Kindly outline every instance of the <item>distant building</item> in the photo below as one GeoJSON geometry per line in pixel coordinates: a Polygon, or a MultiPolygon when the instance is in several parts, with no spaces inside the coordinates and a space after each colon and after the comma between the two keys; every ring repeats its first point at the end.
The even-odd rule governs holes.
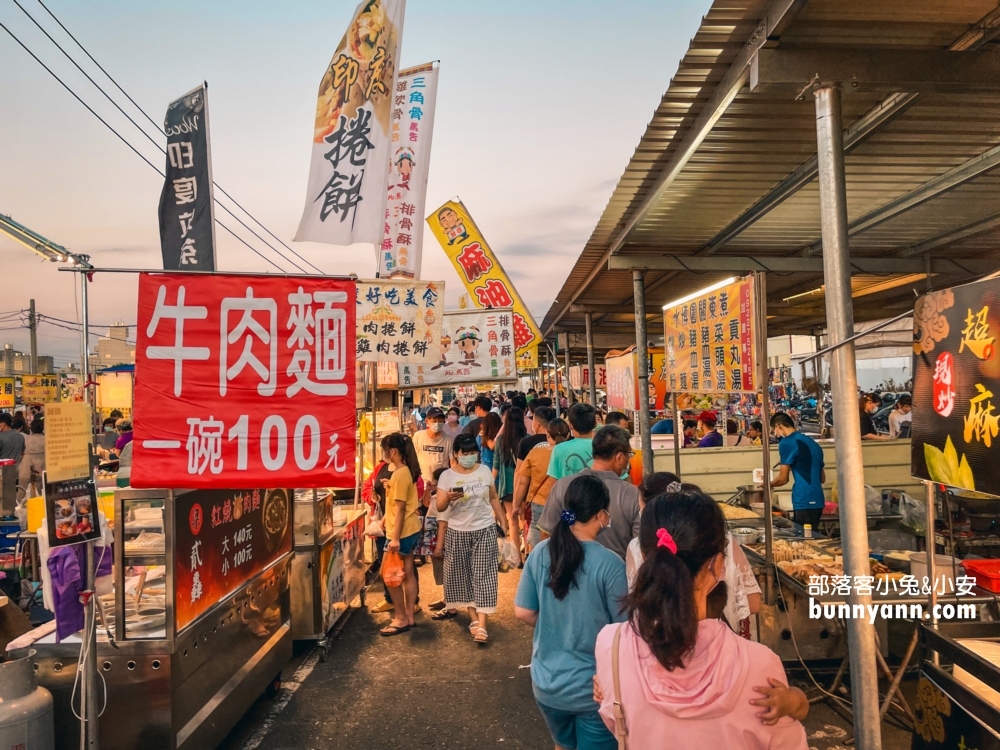
{"type": "Polygon", "coordinates": [[[135,351],[136,347],[134,342],[129,342],[129,326],[119,323],[110,327],[108,336],[99,339],[95,349],[90,355],[90,368],[97,370],[123,364],[135,364],[135,351]]]}
{"type": "Polygon", "coordinates": [[[50,374],[55,372],[54,359],[50,356],[38,356],[38,373],[31,373],[30,354],[15,350],[12,344],[5,344],[0,356],[0,376],[7,377],[30,374],[50,374]]]}

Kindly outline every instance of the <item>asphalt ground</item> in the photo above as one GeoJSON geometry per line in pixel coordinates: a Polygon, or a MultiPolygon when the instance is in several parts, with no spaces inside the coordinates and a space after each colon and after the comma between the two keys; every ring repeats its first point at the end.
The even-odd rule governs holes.
{"type": "MultiPolygon", "coordinates": [[[[532,629],[513,618],[513,600],[520,572],[500,573],[499,612],[489,623],[490,643],[482,647],[470,639],[467,615],[443,622],[432,622],[424,611],[418,615],[415,629],[388,639],[377,631],[391,620],[391,613],[373,613],[369,610],[383,598],[379,583],[369,589],[366,608],[355,607],[334,632],[327,658],[321,661],[319,651],[304,644],[283,673],[284,684],[276,697],[259,699],[220,747],[226,750],[420,750],[432,748],[501,748],[505,750],[541,750],[554,747],[532,696],[529,670],[532,629]]],[[[811,750],[849,750],[850,717],[823,704],[813,705],[805,724],[811,750]]],[[[883,749],[899,750],[910,747],[911,733],[886,722],[883,726],[883,749]]],[[[421,603],[433,602],[441,596],[428,565],[421,568],[421,603]]],[[[790,671],[790,681],[804,688],[808,681],[804,673],[790,671]]]]}

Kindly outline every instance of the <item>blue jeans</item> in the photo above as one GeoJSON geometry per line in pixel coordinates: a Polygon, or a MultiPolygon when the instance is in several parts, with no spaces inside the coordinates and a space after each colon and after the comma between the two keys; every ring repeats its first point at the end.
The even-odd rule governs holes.
{"type": "Polygon", "coordinates": [[[617,750],[618,743],[615,737],[607,728],[596,707],[592,711],[580,712],[572,712],[551,708],[535,700],[555,743],[566,750],[617,750]]]}
{"type": "Polygon", "coordinates": [[[527,537],[527,543],[532,549],[540,543],[540,530],[538,526],[538,522],[541,518],[543,512],[546,506],[532,502],[530,505],[532,514],[527,537]]]}

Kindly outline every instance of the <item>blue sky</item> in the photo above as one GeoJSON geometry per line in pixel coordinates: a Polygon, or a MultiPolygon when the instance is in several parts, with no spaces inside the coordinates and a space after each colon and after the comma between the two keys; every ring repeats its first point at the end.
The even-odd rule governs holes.
{"type": "MultiPolygon", "coordinates": [[[[540,2],[455,2],[409,0],[403,36],[401,65],[442,61],[427,203],[428,211],[455,195],[464,201],[537,319],[541,318],[592,231],[710,0],[540,2]]],[[[355,2],[190,0],[134,2],[46,0],[49,7],[142,107],[159,122],[169,100],[208,80],[214,178],[289,245],[304,201],[315,98],[320,78],[354,10],[355,2]]],[[[111,134],[0,29],[0,211],[74,251],[90,253],[96,266],[157,268],[160,262],[156,209],[163,180],[111,134]]],[[[40,313],[76,320],[72,279],[0,235],[0,253],[7,282],[0,311],[23,309],[34,296],[40,313]]],[[[163,156],[121,117],[9,0],[0,0],[0,19],[157,165],[163,156]]],[[[92,320],[96,323],[135,322],[136,280],[128,275],[105,275],[92,284],[92,320]]],[[[305,243],[292,246],[324,271],[372,276],[375,255],[368,245],[344,248],[305,243]]],[[[464,290],[428,229],[424,238],[423,277],[445,279],[451,305],[464,290]]],[[[221,270],[267,270],[267,265],[220,229],[218,257],[221,270]]],[[[56,354],[58,364],[75,357],[79,346],[71,331],[42,326],[40,352],[56,354]]],[[[19,0],[70,52],[79,52],[34,0],[19,0]]],[[[27,332],[1,331],[0,340],[26,348],[27,332]]]]}

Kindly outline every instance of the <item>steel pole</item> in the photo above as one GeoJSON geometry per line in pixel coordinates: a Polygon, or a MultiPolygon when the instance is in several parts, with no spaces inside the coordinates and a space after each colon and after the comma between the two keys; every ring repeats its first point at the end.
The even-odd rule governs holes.
{"type": "Polygon", "coordinates": [[[678,393],[673,391],[670,395],[673,408],[673,446],[675,469],[675,473],[679,479],[682,479],[681,468],[681,457],[680,453],[684,437],[683,426],[680,414],[678,393]]]}
{"type": "Polygon", "coordinates": [[[648,402],[649,379],[648,342],[647,338],[644,273],[641,269],[632,269],[634,299],[637,363],[639,387],[638,402],[638,425],[642,455],[643,476],[649,477],[653,472],[653,455],[650,428],[650,416],[648,402]]]}
{"type": "Polygon", "coordinates": [[[757,369],[755,376],[759,383],[761,395],[761,421],[763,429],[762,440],[763,484],[765,523],[765,554],[767,575],[764,580],[764,600],[768,605],[773,604],[774,581],[773,548],[773,495],[770,483],[770,412],[767,349],[767,305],[766,276],[762,273],[754,274],[755,314],[757,361],[753,364],[757,369]]]}
{"type": "MultiPolygon", "coordinates": [[[[88,541],[85,549],[86,569],[85,591],[89,592],[84,607],[84,626],[82,647],[85,651],[85,657],[82,662],[81,714],[84,718],[81,733],[81,749],[86,750],[99,750],[98,690],[96,620],[96,588],[95,541],[88,541]]],[[[82,371],[84,383],[84,396],[87,403],[92,404],[90,384],[89,343],[89,280],[87,270],[89,265],[87,256],[78,256],[83,266],[80,272],[81,286],[81,317],[84,352],[82,371]]]]}
{"type": "Polygon", "coordinates": [[[570,352],[568,342],[568,333],[567,336],[567,346],[565,354],[565,378],[567,394],[568,405],[572,405],[576,400],[576,395],[570,380],[570,352]]]}
{"type": "Polygon", "coordinates": [[[596,373],[595,352],[593,334],[593,316],[591,312],[586,312],[585,315],[587,358],[587,362],[589,377],[589,399],[592,406],[597,407],[596,384],[596,373]]]}
{"type": "MultiPolygon", "coordinates": [[[[853,309],[850,279],[850,267],[840,87],[831,83],[815,90],[818,161],[826,307],[830,344],[838,344],[853,335],[853,309]]],[[[837,417],[835,446],[840,504],[844,573],[853,579],[870,575],[867,524],[855,354],[854,343],[848,343],[831,352],[831,388],[837,417]]],[[[855,740],[858,750],[881,750],[881,734],[874,625],[865,618],[849,618],[846,622],[849,649],[855,740]]],[[[871,604],[871,596],[859,594],[855,587],[847,599],[852,607],[871,604]]]]}
{"type": "Polygon", "coordinates": [[[38,374],[37,326],[37,320],[35,304],[35,300],[31,299],[29,303],[29,317],[30,347],[30,368],[31,374],[38,374]]]}

